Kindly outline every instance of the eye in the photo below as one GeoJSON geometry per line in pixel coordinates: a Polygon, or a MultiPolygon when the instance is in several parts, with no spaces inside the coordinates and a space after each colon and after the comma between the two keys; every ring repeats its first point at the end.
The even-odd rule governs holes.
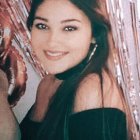
{"type": "Polygon", "coordinates": [[[68,26],[63,29],[66,31],[71,31],[69,32],[77,30],[77,27],[72,26],[68,26]]]}
{"type": "Polygon", "coordinates": [[[48,29],[47,25],[46,25],[42,23],[38,23],[36,24],[35,25],[35,26],[37,29],[44,30],[48,29]]]}

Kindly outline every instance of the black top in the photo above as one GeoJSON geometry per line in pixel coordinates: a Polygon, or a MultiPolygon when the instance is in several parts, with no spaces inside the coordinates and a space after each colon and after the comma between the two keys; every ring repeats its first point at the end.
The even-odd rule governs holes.
{"type": "MultiPolygon", "coordinates": [[[[126,121],[126,117],[125,113],[118,109],[114,108],[96,108],[98,109],[93,109],[87,110],[72,114],[69,118],[68,129],[68,134],[69,140],[127,140],[127,134],[126,121]]],[[[29,111],[25,118],[23,120],[20,125],[22,136],[22,140],[36,140],[37,134],[41,125],[41,122],[35,122],[29,119],[29,111]]],[[[58,134],[57,139],[55,140],[64,140],[64,138],[58,136],[63,136],[58,134]]],[[[64,125],[60,126],[61,127],[64,125]]]]}

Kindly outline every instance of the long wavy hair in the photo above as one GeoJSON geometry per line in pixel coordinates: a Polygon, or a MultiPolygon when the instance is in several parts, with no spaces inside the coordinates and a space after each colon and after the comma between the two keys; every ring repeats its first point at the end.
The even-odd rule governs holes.
{"type": "MultiPolygon", "coordinates": [[[[107,65],[107,61],[109,54],[108,31],[109,33],[110,29],[110,25],[109,23],[101,13],[100,10],[99,0],[68,0],[72,3],[85,13],[89,19],[91,23],[93,36],[95,39],[99,47],[97,49],[94,55],[91,60],[84,69],[83,71],[79,72],[79,74],[70,77],[62,83],[56,92],[50,103],[48,112],[47,113],[45,118],[39,131],[38,138],[40,140],[56,140],[57,138],[58,137],[54,137],[59,133],[63,135],[65,140],[67,139],[67,132],[68,116],[70,115],[73,108],[75,94],[78,87],[80,83],[83,79],[85,77],[89,74],[91,73],[95,73],[99,75],[100,78],[101,88],[103,92],[103,83],[102,70],[104,69],[109,72],[107,65]],[[63,125],[63,130],[59,130],[61,125],[63,125]]],[[[35,15],[36,12],[38,8],[45,0],[33,0],[32,3],[31,8],[27,22],[27,26],[30,31],[32,27],[35,15]]]]}

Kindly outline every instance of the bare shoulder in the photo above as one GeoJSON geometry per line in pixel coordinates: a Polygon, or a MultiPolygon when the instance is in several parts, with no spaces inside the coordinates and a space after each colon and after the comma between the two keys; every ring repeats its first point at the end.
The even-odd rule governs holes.
{"type": "Polygon", "coordinates": [[[96,74],[90,74],[84,78],[80,84],[77,90],[74,104],[74,112],[78,112],[89,109],[96,108],[101,106],[101,88],[100,79],[98,75],[96,74]]]}
{"type": "Polygon", "coordinates": [[[83,79],[78,88],[76,93],[74,105],[74,112],[79,112],[85,110],[91,109],[98,108],[102,107],[103,104],[101,103],[104,103],[104,107],[119,108],[117,109],[123,110],[123,106],[122,97],[120,92],[114,79],[113,79],[104,71],[102,75],[103,77],[103,92],[102,94],[101,85],[101,81],[99,75],[94,73],[88,75],[83,79]]]}
{"type": "Polygon", "coordinates": [[[117,83],[117,82],[113,76],[110,76],[106,73],[102,74],[104,75],[104,85],[103,83],[104,87],[103,86],[104,90],[104,106],[106,107],[117,108],[123,111],[125,111],[125,104],[122,90],[120,88],[117,83]]]}

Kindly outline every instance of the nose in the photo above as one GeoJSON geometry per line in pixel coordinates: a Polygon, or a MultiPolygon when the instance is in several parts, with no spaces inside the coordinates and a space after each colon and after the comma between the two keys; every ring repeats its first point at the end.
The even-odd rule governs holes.
{"type": "Polygon", "coordinates": [[[61,41],[61,37],[59,33],[56,31],[54,31],[50,33],[47,41],[48,47],[51,48],[58,47],[58,45],[59,45],[61,41]]]}

